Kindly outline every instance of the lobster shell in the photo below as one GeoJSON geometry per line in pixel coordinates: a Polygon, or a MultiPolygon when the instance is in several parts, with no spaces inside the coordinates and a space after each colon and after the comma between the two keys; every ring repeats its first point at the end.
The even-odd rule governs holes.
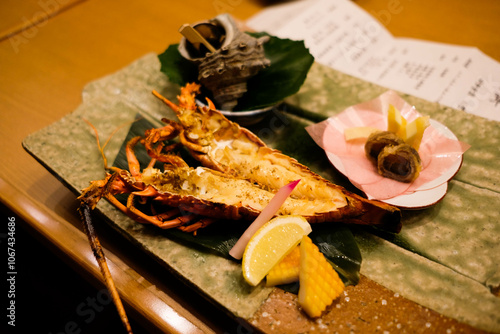
{"type": "Polygon", "coordinates": [[[310,216],[299,212],[294,213],[305,216],[309,222],[314,223],[334,221],[376,226],[389,231],[397,233],[401,228],[401,212],[397,207],[378,201],[366,199],[326,180],[295,159],[283,154],[279,151],[269,147],[252,132],[227,119],[223,114],[213,108],[201,107],[197,106],[194,99],[196,94],[199,90],[199,84],[189,84],[182,88],[179,98],[180,104],[176,105],[167,99],[162,98],[165,103],[174,110],[178,117],[181,127],[179,137],[181,142],[191,154],[196,159],[204,166],[221,172],[232,177],[247,180],[273,192],[292,181],[302,179],[292,193],[290,197],[310,200],[311,206],[317,206],[317,211],[310,216]],[[322,211],[321,206],[329,207],[331,203],[335,204],[333,209],[322,211]]]}

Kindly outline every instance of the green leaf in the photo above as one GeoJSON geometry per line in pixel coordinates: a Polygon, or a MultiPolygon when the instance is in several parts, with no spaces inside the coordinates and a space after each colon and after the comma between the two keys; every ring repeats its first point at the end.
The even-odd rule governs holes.
{"type": "MultiPolygon", "coordinates": [[[[274,105],[282,101],[287,97],[296,93],[301,87],[314,60],[314,57],[309,52],[302,41],[295,41],[287,39],[281,39],[277,37],[268,35],[271,38],[264,46],[266,56],[271,62],[270,66],[262,70],[255,76],[248,81],[248,91],[240,100],[235,110],[251,110],[274,105]]],[[[168,46],[167,50],[158,56],[161,64],[161,71],[166,74],[170,81],[182,86],[190,82],[197,82],[197,65],[190,62],[181,56],[178,50],[178,44],[168,46]]],[[[253,37],[258,37],[266,35],[265,33],[250,33],[253,37]]]]}
{"type": "Polygon", "coordinates": [[[229,254],[230,249],[231,249],[248,226],[248,222],[242,221],[235,221],[221,220],[207,227],[198,230],[196,235],[183,232],[177,229],[165,230],[166,234],[193,247],[201,248],[204,251],[206,251],[228,259],[235,260],[229,254]]]}
{"type": "MultiPolygon", "coordinates": [[[[273,36],[269,36],[270,40],[265,45],[265,52],[266,56],[271,62],[271,66],[262,70],[254,77],[249,80],[247,84],[248,91],[239,101],[237,108],[240,110],[251,110],[273,105],[280,102],[287,97],[294,94],[299,90],[306,78],[308,72],[314,61],[314,57],[310,54],[303,41],[295,41],[288,39],[283,39],[273,36]]],[[[253,37],[259,37],[268,34],[262,33],[252,33],[253,37]]]]}
{"type": "MultiPolygon", "coordinates": [[[[337,223],[312,224],[313,231],[309,236],[341,276],[345,284],[357,284],[359,280],[359,272],[362,258],[358,246],[350,229],[345,225],[337,223]]],[[[151,228],[157,230],[158,237],[162,235],[173,238],[190,246],[230,259],[229,251],[233,246],[250,223],[242,221],[221,220],[205,228],[198,230],[197,234],[187,233],[174,229],[164,231],[152,226],[151,228]]],[[[144,136],[144,131],[153,127],[152,123],[142,117],[132,124],[128,134],[112,166],[128,170],[128,165],[125,150],[127,141],[136,136],[144,136]]],[[[146,167],[151,160],[142,145],[138,144],[134,150],[142,168],[146,167]]],[[[181,156],[192,166],[199,164],[185,152],[180,152],[181,156]]],[[[137,203],[138,208],[149,215],[150,205],[141,205],[137,203]]],[[[295,283],[282,288],[292,292],[298,287],[295,283]]],[[[124,204],[127,200],[126,196],[119,196],[118,199],[124,204]]],[[[156,207],[157,211],[161,213],[161,208],[156,207]]],[[[162,168],[160,163],[157,168],[162,168]]]]}
{"type": "Polygon", "coordinates": [[[178,50],[178,44],[172,44],[161,54],[158,57],[160,61],[161,65],[160,71],[166,74],[170,81],[174,83],[182,86],[190,82],[196,82],[198,75],[198,70],[197,66],[183,57],[181,55],[178,50]]]}

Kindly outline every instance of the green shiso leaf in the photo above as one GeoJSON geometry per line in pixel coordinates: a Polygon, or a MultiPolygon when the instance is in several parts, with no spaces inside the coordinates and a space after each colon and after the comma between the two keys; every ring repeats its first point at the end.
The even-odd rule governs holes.
{"type": "MultiPolygon", "coordinates": [[[[313,230],[309,236],[341,276],[345,283],[354,285],[358,283],[360,267],[362,259],[358,246],[350,229],[346,225],[335,223],[312,224],[313,230]]],[[[233,246],[248,226],[248,222],[240,221],[222,220],[199,230],[196,235],[186,233],[176,229],[162,230],[153,226],[147,227],[155,230],[158,235],[172,238],[189,246],[230,259],[229,251],[233,246]]],[[[125,150],[127,141],[136,136],[144,136],[144,131],[154,126],[144,118],[139,118],[132,125],[113,164],[116,167],[129,170],[125,150]]],[[[134,150],[142,168],[146,167],[150,163],[150,158],[142,145],[138,144],[134,150]]],[[[187,163],[194,167],[199,164],[185,152],[179,152],[187,163]]],[[[291,292],[296,292],[297,284],[290,284],[281,288],[291,292]]],[[[139,209],[148,214],[150,209],[149,204],[142,206],[136,203],[139,209]]],[[[117,198],[125,204],[127,196],[120,196],[117,198]]],[[[161,212],[161,207],[156,207],[157,212],[161,212]]],[[[162,164],[158,164],[156,168],[162,168],[162,164]]]]}
{"type": "MultiPolygon", "coordinates": [[[[260,108],[276,104],[280,102],[285,98],[294,94],[300,89],[306,78],[308,72],[314,61],[314,57],[310,54],[303,41],[296,41],[288,39],[281,39],[277,37],[268,35],[271,39],[264,45],[266,57],[272,62],[269,67],[262,70],[254,77],[249,80],[247,84],[248,91],[239,101],[237,106],[239,110],[248,110],[260,108]]],[[[262,33],[252,33],[251,35],[257,38],[268,34],[262,33]]]]}
{"type": "MultiPolygon", "coordinates": [[[[265,55],[271,62],[270,66],[262,70],[255,76],[248,81],[247,92],[239,101],[234,111],[243,110],[252,110],[274,105],[282,101],[287,97],[296,93],[300,88],[305,80],[308,72],[314,61],[314,57],[310,54],[303,41],[295,41],[287,39],[283,39],[263,33],[249,33],[251,36],[258,37],[266,35],[270,38],[268,42],[264,44],[265,55]]],[[[197,77],[197,65],[190,62],[181,56],[178,50],[178,44],[172,44],[164,52],[158,56],[161,64],[161,71],[173,82],[182,86],[190,82],[198,82],[197,77]]]]}

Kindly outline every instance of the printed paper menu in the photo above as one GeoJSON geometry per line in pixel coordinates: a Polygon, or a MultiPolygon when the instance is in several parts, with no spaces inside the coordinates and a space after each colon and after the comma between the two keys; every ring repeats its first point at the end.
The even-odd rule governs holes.
{"type": "Polygon", "coordinates": [[[458,109],[493,120],[500,121],[500,64],[474,47],[452,45],[406,38],[395,38],[376,19],[352,2],[347,0],[302,0],[265,9],[247,21],[247,25],[255,30],[264,31],[282,38],[303,40],[318,62],[345,73],[385,87],[458,109]]]}

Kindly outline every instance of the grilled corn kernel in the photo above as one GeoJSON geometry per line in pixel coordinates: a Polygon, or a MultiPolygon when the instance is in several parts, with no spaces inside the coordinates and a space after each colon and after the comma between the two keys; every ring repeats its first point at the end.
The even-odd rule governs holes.
{"type": "Polygon", "coordinates": [[[299,303],[305,312],[312,317],[319,317],[324,310],[341,294],[344,289],[344,285],[337,273],[309,237],[304,236],[300,245],[300,286],[298,296],[299,303]]]}
{"type": "Polygon", "coordinates": [[[288,254],[276,265],[273,267],[266,277],[266,286],[273,286],[295,282],[299,280],[300,258],[300,248],[301,247],[297,246],[288,254]]]}

